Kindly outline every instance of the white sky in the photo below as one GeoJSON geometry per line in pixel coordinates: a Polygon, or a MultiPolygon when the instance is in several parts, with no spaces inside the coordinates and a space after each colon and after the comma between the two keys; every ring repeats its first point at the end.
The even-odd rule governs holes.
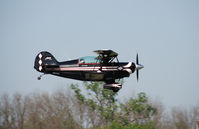
{"type": "Polygon", "coordinates": [[[140,71],[140,79],[138,83],[134,74],[124,80],[125,84],[119,93],[119,98],[124,99],[130,97],[133,93],[142,91],[152,98],[161,100],[166,107],[176,106],[189,107],[199,103],[199,32],[199,0],[122,0],[102,0],[98,1],[90,0],[58,0],[54,1],[46,0],[22,0],[16,1],[0,0],[0,55],[1,61],[0,65],[1,69],[0,80],[0,94],[7,93],[11,94],[17,92],[24,94],[40,91],[52,92],[59,87],[68,87],[70,83],[80,83],[82,82],[48,75],[43,77],[40,82],[36,79],[40,74],[33,67],[35,57],[40,51],[45,50],[50,52],[56,57],[58,61],[62,61],[89,55],[95,55],[92,51],[98,49],[107,48],[118,52],[120,61],[135,61],[136,54],[138,51],[140,62],[146,67],[140,71]]]}

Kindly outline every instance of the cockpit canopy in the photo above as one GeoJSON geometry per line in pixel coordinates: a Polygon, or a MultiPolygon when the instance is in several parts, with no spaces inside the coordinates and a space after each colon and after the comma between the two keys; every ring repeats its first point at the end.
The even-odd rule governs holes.
{"type": "Polygon", "coordinates": [[[101,60],[99,59],[97,58],[99,57],[91,56],[85,56],[87,57],[83,57],[79,58],[79,64],[99,64],[101,60]]]}

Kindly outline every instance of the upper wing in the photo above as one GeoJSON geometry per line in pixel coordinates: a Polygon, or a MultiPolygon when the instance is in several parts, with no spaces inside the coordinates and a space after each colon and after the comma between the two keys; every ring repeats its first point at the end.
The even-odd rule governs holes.
{"type": "Polygon", "coordinates": [[[112,59],[118,56],[118,53],[115,52],[111,50],[107,49],[103,49],[101,50],[95,50],[94,52],[98,54],[99,55],[98,58],[102,60],[100,61],[103,61],[103,63],[107,63],[112,59]]]}
{"type": "Polygon", "coordinates": [[[117,57],[118,55],[119,54],[111,50],[105,49],[101,49],[103,50],[95,50],[94,52],[98,54],[100,56],[104,57],[108,57],[112,58],[113,57],[117,57]]]}

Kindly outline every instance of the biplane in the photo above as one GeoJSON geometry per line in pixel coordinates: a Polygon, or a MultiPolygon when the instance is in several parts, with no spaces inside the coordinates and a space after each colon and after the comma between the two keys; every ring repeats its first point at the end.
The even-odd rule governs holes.
{"type": "Polygon", "coordinates": [[[122,85],[115,80],[120,79],[128,76],[136,71],[137,79],[138,81],[139,75],[139,70],[143,68],[144,66],[138,63],[138,55],[137,53],[136,59],[136,63],[132,62],[119,62],[117,53],[111,50],[105,49],[101,49],[103,50],[97,50],[93,51],[99,56],[89,56],[81,57],[77,59],[60,62],[57,61],[52,54],[46,51],[42,51],[37,55],[35,60],[34,67],[37,71],[44,73],[38,77],[38,80],[40,80],[43,74],[50,74],[62,77],[79,80],[86,81],[103,81],[105,82],[104,87],[106,89],[110,89],[114,91],[114,92],[118,92],[122,87],[122,85]]]}

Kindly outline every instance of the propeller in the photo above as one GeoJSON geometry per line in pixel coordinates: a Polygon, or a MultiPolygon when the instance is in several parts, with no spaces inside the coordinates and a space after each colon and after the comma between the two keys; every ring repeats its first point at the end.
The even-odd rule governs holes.
{"type": "Polygon", "coordinates": [[[143,68],[144,68],[144,66],[140,64],[139,65],[138,53],[136,56],[136,72],[137,82],[139,79],[139,70],[143,68]]]}

